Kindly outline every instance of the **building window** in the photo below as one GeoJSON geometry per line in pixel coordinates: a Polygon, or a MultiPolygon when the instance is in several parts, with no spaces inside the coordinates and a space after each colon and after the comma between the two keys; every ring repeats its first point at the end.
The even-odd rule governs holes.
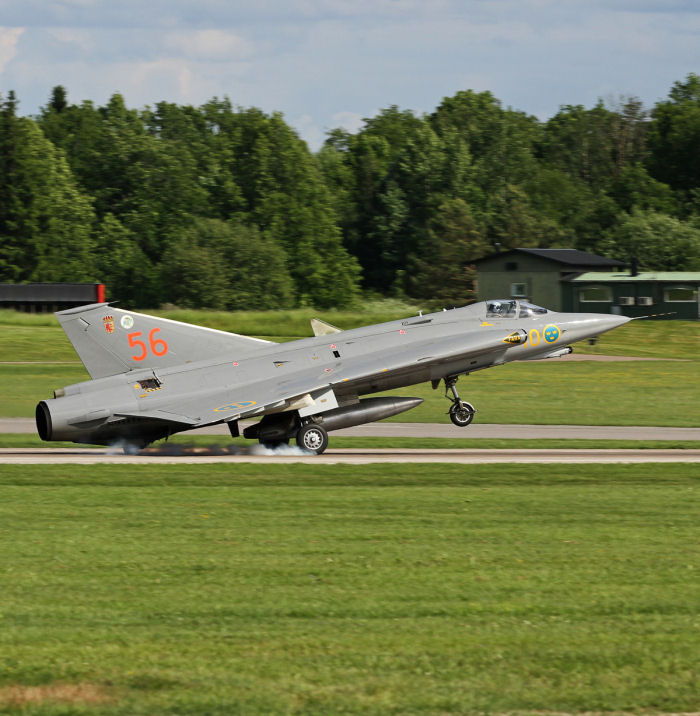
{"type": "Polygon", "coordinates": [[[579,301],[583,303],[588,302],[595,302],[599,303],[604,302],[612,302],[612,291],[610,287],[606,286],[590,286],[579,289],[579,301]]]}
{"type": "Polygon", "coordinates": [[[518,269],[518,263],[516,262],[506,262],[505,266],[505,270],[508,271],[517,271],[518,269]]]}
{"type": "Polygon", "coordinates": [[[686,286],[667,286],[664,291],[664,298],[665,302],[693,302],[697,301],[697,288],[686,286]]]}
{"type": "Polygon", "coordinates": [[[511,283],[511,297],[516,298],[527,298],[527,285],[524,283],[511,283]]]}

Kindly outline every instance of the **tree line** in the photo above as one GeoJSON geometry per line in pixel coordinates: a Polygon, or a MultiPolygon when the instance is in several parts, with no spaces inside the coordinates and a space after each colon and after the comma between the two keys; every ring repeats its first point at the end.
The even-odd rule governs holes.
{"type": "Polygon", "coordinates": [[[14,92],[0,97],[0,281],[99,281],[107,284],[109,298],[131,306],[150,307],[166,304],[234,310],[312,305],[322,308],[351,305],[362,293],[403,296],[434,302],[465,303],[473,294],[474,260],[497,250],[519,247],[574,247],[627,261],[633,256],[642,270],[700,270],[700,75],[690,74],[649,111],[635,98],[621,98],[616,105],[564,106],[546,122],[506,107],[489,92],[459,91],[426,116],[392,106],[367,119],[357,133],[333,129],[321,150],[313,154],[279,114],[235,106],[227,99],[215,98],[198,108],[162,102],[142,110],[129,109],[117,93],[101,108],[88,101],[70,105],[65,88],[56,86],[37,117],[20,117],[14,92]]]}

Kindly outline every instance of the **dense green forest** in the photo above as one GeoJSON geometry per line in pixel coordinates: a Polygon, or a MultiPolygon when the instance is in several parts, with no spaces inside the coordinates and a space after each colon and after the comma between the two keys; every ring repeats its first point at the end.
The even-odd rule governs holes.
{"type": "Polygon", "coordinates": [[[356,134],[334,129],[315,155],[280,116],[215,98],[199,108],[162,102],[142,110],[129,109],[118,93],[102,108],[89,101],[71,105],[64,87],[56,86],[37,117],[22,117],[13,91],[0,96],[0,281],[99,281],[107,284],[109,298],[130,306],[151,307],[163,304],[224,309],[348,306],[364,293],[411,297],[430,302],[466,303],[473,292],[473,260],[501,247],[574,247],[621,259],[637,258],[641,269],[700,271],[700,76],[692,74],[672,86],[667,99],[646,110],[636,98],[622,98],[617,105],[564,106],[547,122],[506,107],[489,92],[459,91],[426,116],[392,106],[367,119],[356,134]]]}

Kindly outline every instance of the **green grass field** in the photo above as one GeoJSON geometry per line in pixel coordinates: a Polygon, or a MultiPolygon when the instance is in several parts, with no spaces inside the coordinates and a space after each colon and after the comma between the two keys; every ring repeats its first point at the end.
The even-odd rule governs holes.
{"type": "MultiPolygon", "coordinates": [[[[700,384],[698,364],[681,362],[607,363],[580,362],[565,363],[554,360],[507,365],[475,373],[459,381],[460,394],[478,407],[477,422],[492,423],[696,426],[700,425],[700,384]]],[[[88,378],[80,365],[0,365],[0,415],[11,417],[33,417],[37,401],[54,396],[52,390],[88,378]]],[[[434,392],[428,383],[395,391],[399,394],[425,398],[425,404],[393,419],[405,422],[447,422],[448,403],[441,388],[434,392]]]]}
{"type": "MultiPolygon", "coordinates": [[[[392,299],[368,300],[361,309],[341,311],[337,310],[321,311],[311,308],[274,311],[236,311],[232,312],[182,309],[158,310],[154,309],[134,310],[183,322],[203,325],[220,330],[245,334],[271,337],[275,336],[291,338],[311,335],[310,318],[317,317],[341,328],[346,329],[368,324],[383,322],[418,314],[420,306],[392,299]]],[[[58,323],[53,314],[33,314],[8,310],[0,310],[0,325],[8,326],[45,327],[58,327],[58,323]]]]}
{"type": "MultiPolygon", "coordinates": [[[[509,365],[476,373],[460,381],[460,394],[478,407],[477,421],[487,423],[581,424],[624,425],[697,426],[700,422],[700,323],[679,321],[636,321],[604,335],[594,347],[584,344],[576,348],[582,352],[678,359],[682,362],[567,363],[554,360],[509,365]]],[[[2,310],[0,319],[0,415],[12,417],[31,417],[38,400],[52,396],[53,389],[88,378],[68,341],[53,316],[18,314],[2,310]],[[7,364],[29,360],[29,365],[7,364]]],[[[257,335],[282,337],[283,331],[299,333],[314,313],[310,308],[293,312],[250,314],[221,314],[201,312],[166,312],[168,317],[197,322],[240,332],[257,327],[257,335]]],[[[402,395],[415,395],[426,400],[425,405],[395,418],[402,421],[445,422],[449,403],[427,384],[400,390],[402,395]]],[[[396,312],[374,310],[370,315],[346,314],[324,314],[320,316],[343,327],[396,317],[396,312]]]]}
{"type": "MultiPolygon", "coordinates": [[[[317,317],[345,329],[416,315],[418,307],[393,301],[370,302],[363,311],[345,312],[332,311],[322,312],[309,309],[270,312],[222,312],[173,310],[147,311],[170,319],[207,326],[212,328],[280,341],[311,336],[310,318],[317,317]]],[[[667,320],[663,321],[634,321],[603,335],[595,346],[582,343],[576,349],[583,353],[682,359],[700,361],[700,323],[696,321],[667,320]]],[[[53,314],[30,314],[0,309],[0,362],[13,361],[78,361],[77,357],[53,314]]]]}
{"type": "Polygon", "coordinates": [[[239,466],[87,467],[5,467],[0,474],[0,711],[28,714],[320,714],[531,714],[599,712],[674,713],[697,711],[698,598],[697,465],[579,466],[294,466],[239,466]]]}

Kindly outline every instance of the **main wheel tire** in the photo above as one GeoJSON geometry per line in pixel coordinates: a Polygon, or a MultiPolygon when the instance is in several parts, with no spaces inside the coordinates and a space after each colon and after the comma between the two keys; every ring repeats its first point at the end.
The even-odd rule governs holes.
{"type": "Polygon", "coordinates": [[[328,435],[326,431],[322,426],[312,423],[305,425],[298,431],[296,439],[297,446],[304,450],[317,454],[322,454],[328,446],[328,435]]]}
{"type": "Polygon", "coordinates": [[[467,402],[461,401],[458,403],[454,403],[451,407],[449,413],[450,419],[455,426],[460,427],[466,427],[472,422],[476,411],[473,405],[467,402]]]}

